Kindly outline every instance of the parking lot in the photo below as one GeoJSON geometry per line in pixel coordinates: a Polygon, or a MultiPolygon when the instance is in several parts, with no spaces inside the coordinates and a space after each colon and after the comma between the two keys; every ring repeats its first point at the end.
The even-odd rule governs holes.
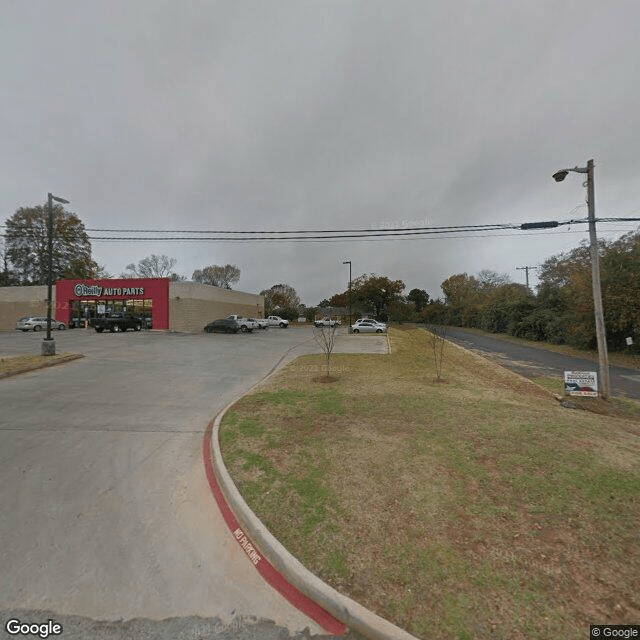
{"type": "MultiPolygon", "coordinates": [[[[319,351],[309,326],[233,335],[185,334],[146,331],[109,334],[79,329],[53,332],[58,353],[83,353],[84,359],[0,380],[0,493],[5,515],[0,524],[0,611],[21,609],[80,615],[96,619],[167,618],[175,616],[203,616],[229,620],[246,618],[270,620],[294,633],[307,627],[316,634],[321,631],[263,581],[223,523],[209,489],[202,465],[202,438],[206,425],[218,412],[279,364],[304,353],[319,351]]],[[[0,357],[28,353],[39,354],[44,333],[0,332],[0,357]]],[[[350,336],[343,328],[335,352],[355,349],[386,353],[386,336],[350,336]]]]}

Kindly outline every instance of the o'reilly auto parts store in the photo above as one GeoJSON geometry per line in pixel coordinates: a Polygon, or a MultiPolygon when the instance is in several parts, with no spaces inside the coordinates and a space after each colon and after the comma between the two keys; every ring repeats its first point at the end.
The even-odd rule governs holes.
{"type": "MultiPolygon", "coordinates": [[[[57,280],[53,289],[55,319],[68,325],[88,318],[119,312],[123,312],[150,318],[153,329],[192,332],[201,331],[205,325],[214,319],[233,314],[255,317],[264,317],[264,297],[260,295],[223,289],[209,285],[187,282],[174,282],[167,278],[143,278],[139,279],[70,280],[57,280]]],[[[0,287],[0,330],[14,330],[18,318],[25,316],[47,316],[47,286],[0,287]]]]}

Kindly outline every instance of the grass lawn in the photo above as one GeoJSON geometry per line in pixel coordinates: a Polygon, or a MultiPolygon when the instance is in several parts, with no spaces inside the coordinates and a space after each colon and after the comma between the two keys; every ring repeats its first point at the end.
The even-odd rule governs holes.
{"type": "Polygon", "coordinates": [[[494,363],[446,343],[441,381],[436,382],[433,354],[425,329],[391,330],[392,355],[333,355],[337,381],[325,384],[317,377],[322,356],[303,356],[233,407],[223,422],[221,433],[222,452],[229,471],[249,505],[272,532],[307,567],[337,589],[420,638],[435,639],[586,638],[591,623],[637,623],[640,618],[640,428],[637,415],[615,417],[561,407],[549,391],[507,371],[494,363]]]}
{"type": "Polygon", "coordinates": [[[50,356],[34,355],[26,354],[28,355],[9,356],[0,358],[0,375],[7,376],[44,367],[63,363],[83,356],[76,354],[63,353],[50,356]]]}

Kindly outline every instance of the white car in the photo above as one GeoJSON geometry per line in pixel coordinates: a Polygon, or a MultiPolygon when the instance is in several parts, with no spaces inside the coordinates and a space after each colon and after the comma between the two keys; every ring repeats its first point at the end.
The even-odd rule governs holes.
{"type": "MultiPolygon", "coordinates": [[[[16,329],[25,332],[31,330],[35,331],[46,330],[47,328],[47,317],[21,317],[16,324],[16,329]]],[[[67,328],[64,323],[57,321],[52,318],[51,321],[51,329],[63,330],[67,328]]]]}
{"type": "Polygon", "coordinates": [[[355,323],[351,326],[353,333],[368,332],[373,333],[383,333],[387,331],[387,326],[385,323],[381,323],[374,320],[370,320],[360,320],[355,323]]]}
{"type": "Polygon", "coordinates": [[[357,320],[353,323],[354,326],[364,322],[370,322],[376,323],[380,322],[374,319],[365,317],[357,320]]]}
{"type": "Polygon", "coordinates": [[[266,319],[270,326],[278,326],[282,328],[287,328],[289,325],[289,321],[278,316],[269,315],[266,319]]]}

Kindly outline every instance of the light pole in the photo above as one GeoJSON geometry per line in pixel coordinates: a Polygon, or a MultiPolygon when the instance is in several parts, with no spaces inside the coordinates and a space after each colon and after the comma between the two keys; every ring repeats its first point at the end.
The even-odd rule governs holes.
{"type": "Polygon", "coordinates": [[[610,384],[607,345],[602,300],[599,265],[599,253],[596,232],[594,189],[594,162],[591,158],[588,162],[586,167],[576,167],[557,171],[552,177],[558,182],[563,181],[569,172],[588,174],[586,183],[587,189],[588,219],[590,240],[590,248],[592,271],[592,282],[597,343],[598,348],[601,395],[603,399],[608,399],[610,392],[610,384]]]}
{"type": "Polygon", "coordinates": [[[48,289],[47,296],[47,334],[45,339],[43,340],[41,354],[45,356],[55,355],[55,342],[51,336],[52,304],[53,263],[53,201],[64,204],[69,204],[69,201],[48,193],[48,230],[47,234],[48,256],[48,262],[47,285],[48,289]]]}
{"type": "Polygon", "coordinates": [[[344,261],[343,264],[349,264],[349,287],[348,291],[349,309],[349,325],[348,332],[351,333],[352,315],[352,302],[351,298],[352,276],[352,265],[351,261],[344,261]]]}

